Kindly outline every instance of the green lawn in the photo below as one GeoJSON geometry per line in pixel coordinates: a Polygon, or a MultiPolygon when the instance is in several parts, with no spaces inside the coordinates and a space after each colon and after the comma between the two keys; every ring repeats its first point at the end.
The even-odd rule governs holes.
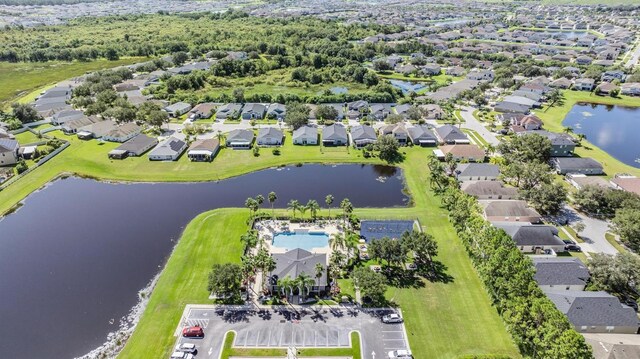
{"type": "MultiPolygon", "coordinates": [[[[615,98],[604,96],[600,96],[584,91],[579,91],[565,90],[564,93],[566,99],[564,105],[560,106],[542,109],[535,114],[544,121],[545,128],[551,131],[562,132],[564,129],[562,122],[567,114],[575,104],[581,102],[636,107],[640,107],[640,98],[634,97],[622,96],[615,98]]],[[[575,153],[582,157],[590,157],[601,163],[604,167],[607,177],[612,177],[617,173],[628,173],[640,176],[640,169],[627,165],[616,159],[587,140],[583,141],[583,147],[577,147],[575,153]]]]}
{"type": "Polygon", "coordinates": [[[98,60],[87,62],[74,62],[70,63],[60,62],[34,63],[12,63],[0,62],[0,104],[0,108],[4,107],[13,101],[20,97],[22,102],[32,101],[43,89],[51,86],[58,82],[74,77],[82,75],[87,72],[145,61],[145,58],[124,58],[116,61],[98,60]]]}
{"type": "Polygon", "coordinates": [[[36,142],[41,141],[36,135],[29,131],[26,131],[15,135],[16,140],[22,145],[36,142]]]}
{"type": "Polygon", "coordinates": [[[617,241],[615,235],[611,233],[606,233],[605,236],[606,239],[618,252],[623,253],[627,251],[627,250],[621,243],[617,241]]]}
{"type": "MultiPolygon", "coordinates": [[[[453,278],[449,283],[423,281],[421,286],[414,288],[390,288],[387,294],[389,300],[398,304],[402,309],[405,317],[410,344],[417,358],[457,358],[461,356],[491,354],[518,357],[518,352],[496,311],[491,305],[482,284],[476,274],[462,244],[448,220],[446,211],[440,208],[439,201],[428,188],[428,174],[425,163],[426,150],[416,147],[404,149],[407,158],[402,164],[407,184],[415,204],[413,208],[356,209],[355,213],[361,218],[418,218],[426,231],[434,235],[440,245],[437,259],[445,265],[447,274],[453,278]]],[[[201,214],[189,224],[162,274],[139,326],[120,357],[125,358],[156,358],[168,355],[175,340],[173,334],[186,303],[209,303],[204,288],[208,271],[213,263],[230,260],[238,262],[241,252],[239,237],[246,229],[247,209],[219,209],[201,214]]],[[[351,284],[347,281],[341,281],[342,287],[349,293],[351,284]]],[[[227,175],[233,169],[224,167],[227,175]]],[[[250,158],[256,162],[264,162],[260,159],[250,158]]]]}

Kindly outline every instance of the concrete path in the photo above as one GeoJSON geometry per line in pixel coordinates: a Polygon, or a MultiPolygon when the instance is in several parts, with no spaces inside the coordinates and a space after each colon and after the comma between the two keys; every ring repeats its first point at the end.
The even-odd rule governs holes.
{"type": "Polygon", "coordinates": [[[469,129],[474,131],[484,138],[485,141],[494,146],[497,146],[500,142],[496,136],[491,132],[484,127],[482,123],[473,116],[473,113],[476,109],[472,107],[463,107],[460,112],[460,114],[464,122],[462,125],[463,128],[469,129]]]}

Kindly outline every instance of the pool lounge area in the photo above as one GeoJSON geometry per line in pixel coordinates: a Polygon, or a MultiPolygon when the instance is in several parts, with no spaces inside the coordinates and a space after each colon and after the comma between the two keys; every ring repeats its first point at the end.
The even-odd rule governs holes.
{"type": "Polygon", "coordinates": [[[287,232],[277,233],[273,236],[272,247],[281,248],[288,250],[297,248],[301,248],[311,252],[317,251],[317,249],[328,247],[329,236],[323,232],[297,231],[295,232],[287,232]]]}
{"type": "Polygon", "coordinates": [[[290,221],[274,220],[261,221],[256,223],[254,228],[258,231],[260,238],[266,246],[270,253],[284,253],[293,249],[300,248],[313,253],[323,253],[330,254],[329,240],[333,234],[342,233],[341,221],[332,220],[330,221],[320,221],[309,223],[291,223],[290,221]]]}

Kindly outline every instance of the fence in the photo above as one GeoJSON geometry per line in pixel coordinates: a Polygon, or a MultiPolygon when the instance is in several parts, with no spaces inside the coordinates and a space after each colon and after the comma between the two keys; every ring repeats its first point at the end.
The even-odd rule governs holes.
{"type": "MultiPolygon", "coordinates": [[[[65,142],[64,144],[47,155],[38,161],[34,166],[29,168],[21,174],[14,176],[1,185],[0,186],[0,191],[6,189],[10,185],[15,182],[22,177],[27,174],[34,170],[58,154],[69,146],[70,146],[70,142],[65,142]]],[[[47,143],[44,140],[43,143],[47,143]]]]}

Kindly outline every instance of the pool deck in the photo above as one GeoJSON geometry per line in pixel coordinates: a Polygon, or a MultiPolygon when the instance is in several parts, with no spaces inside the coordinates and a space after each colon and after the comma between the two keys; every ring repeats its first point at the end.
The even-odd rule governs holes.
{"type": "MultiPolygon", "coordinates": [[[[273,246],[273,238],[275,234],[286,232],[297,232],[301,233],[308,232],[322,232],[330,237],[334,234],[343,232],[341,222],[336,220],[326,221],[318,221],[303,223],[292,223],[289,221],[267,220],[254,223],[254,227],[258,232],[260,238],[270,253],[284,253],[293,248],[284,248],[273,246]]],[[[323,247],[313,248],[312,253],[327,253],[327,262],[332,251],[328,245],[323,247]]]]}

